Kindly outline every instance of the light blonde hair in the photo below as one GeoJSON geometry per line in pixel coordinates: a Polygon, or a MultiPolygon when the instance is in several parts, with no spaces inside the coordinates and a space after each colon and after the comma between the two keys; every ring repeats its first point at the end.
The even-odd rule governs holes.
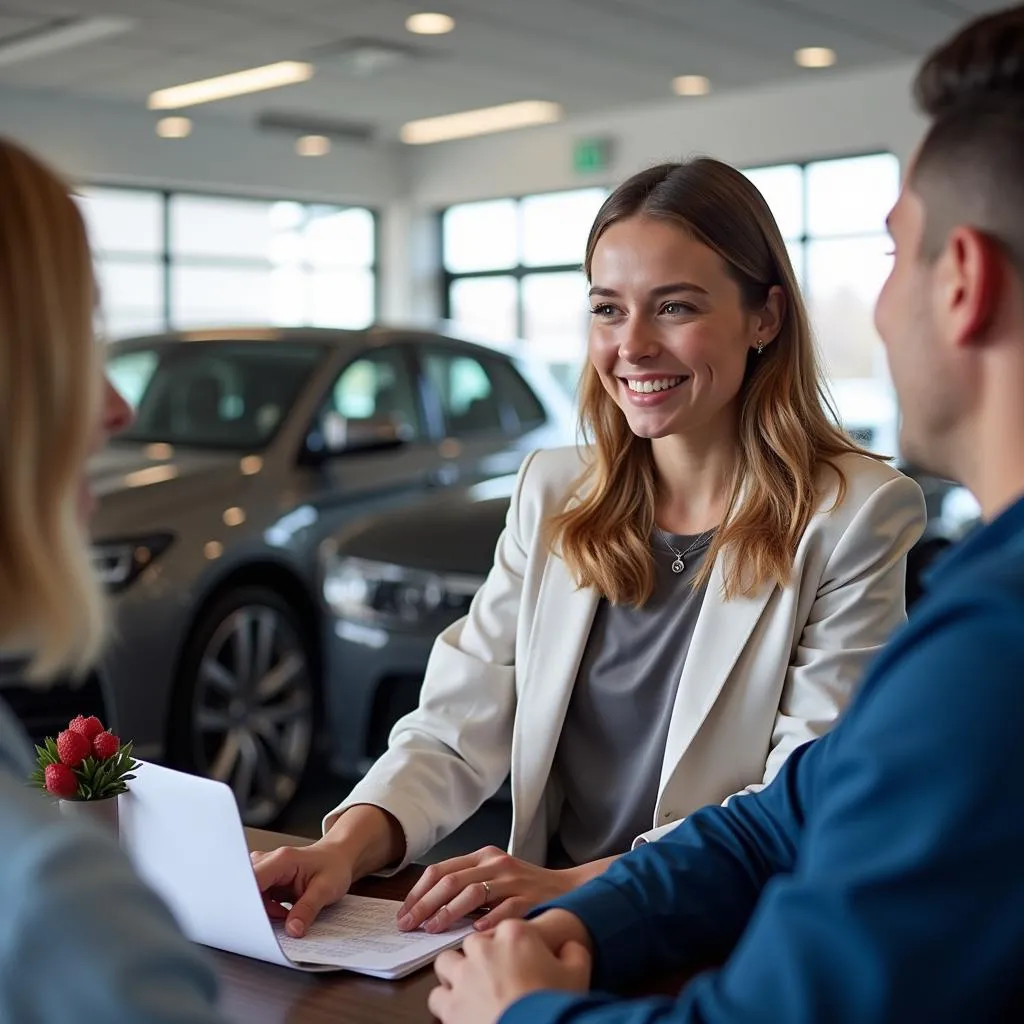
{"type": "MultiPolygon", "coordinates": [[[[815,479],[822,464],[832,465],[839,477],[838,504],[847,484],[835,460],[846,453],[865,453],[834,423],[806,312],[784,241],[766,201],[745,174],[715,159],[702,158],[657,166],[631,177],[610,195],[598,213],[588,241],[585,269],[589,280],[595,248],[605,231],[614,223],[636,216],[670,221],[716,252],[737,284],[747,310],[764,309],[771,287],[780,286],[785,296],[785,312],[778,335],[760,356],[751,353],[739,398],[739,463],[724,524],[717,532],[693,586],[706,583],[717,555],[728,549],[724,598],[750,593],[767,582],[788,585],[797,546],[820,501],[815,479]]],[[[644,605],[654,591],[655,567],[650,540],[654,528],[658,488],[650,441],[633,435],[621,410],[607,393],[595,368],[588,362],[580,384],[581,424],[584,439],[593,445],[591,462],[578,483],[575,502],[548,522],[551,541],[582,587],[594,587],[614,604],[644,605]]]]}
{"type": "Polygon", "coordinates": [[[32,679],[48,676],[62,670],[83,671],[96,659],[106,630],[103,594],[90,561],[87,536],[78,511],[80,482],[100,412],[102,377],[100,354],[94,335],[95,283],[85,225],[65,183],[46,165],[12,141],[0,138],[0,647],[7,653],[28,654],[32,679]]]}

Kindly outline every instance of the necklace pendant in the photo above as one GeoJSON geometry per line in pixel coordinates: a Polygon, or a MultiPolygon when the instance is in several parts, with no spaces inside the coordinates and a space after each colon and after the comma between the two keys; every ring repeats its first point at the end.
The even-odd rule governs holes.
{"type": "Polygon", "coordinates": [[[673,573],[678,574],[682,573],[685,569],[685,563],[681,557],[678,557],[672,562],[671,567],[673,573]]]}

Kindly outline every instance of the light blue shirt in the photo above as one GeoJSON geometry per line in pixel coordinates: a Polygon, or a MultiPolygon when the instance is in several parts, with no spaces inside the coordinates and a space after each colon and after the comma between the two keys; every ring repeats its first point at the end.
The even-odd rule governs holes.
{"type": "Polygon", "coordinates": [[[84,823],[61,819],[47,800],[25,785],[31,766],[31,750],[16,720],[0,700],[0,1010],[0,1024],[52,1024],[61,1020],[82,1024],[225,1024],[216,1007],[217,987],[215,975],[198,948],[183,938],[165,904],[139,881],[113,839],[84,823]]]}

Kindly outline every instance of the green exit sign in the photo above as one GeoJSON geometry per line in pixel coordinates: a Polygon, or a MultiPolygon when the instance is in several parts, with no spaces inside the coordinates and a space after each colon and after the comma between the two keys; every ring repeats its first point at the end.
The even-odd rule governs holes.
{"type": "Polygon", "coordinates": [[[590,174],[607,170],[611,166],[613,151],[613,141],[608,138],[591,138],[578,140],[574,145],[573,154],[573,169],[578,174],[590,174]]]}

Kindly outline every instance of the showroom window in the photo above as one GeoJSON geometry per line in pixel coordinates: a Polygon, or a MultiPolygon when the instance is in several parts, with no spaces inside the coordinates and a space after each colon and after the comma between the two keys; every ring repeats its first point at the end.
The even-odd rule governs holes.
{"type": "MultiPolygon", "coordinates": [[[[873,304],[891,263],[884,220],[899,191],[899,163],[891,153],[753,168],[746,172],[764,194],[783,233],[806,298],[818,342],[842,421],[859,439],[880,451],[895,453],[896,409],[882,350],[872,323],[873,304]]],[[[591,189],[459,204],[441,213],[445,315],[467,336],[502,346],[518,344],[528,353],[550,363],[567,386],[574,387],[584,357],[588,315],[585,280],[581,268],[587,234],[607,190],[591,189]]]]}
{"type": "Polygon", "coordinates": [[[109,337],[228,324],[363,328],[373,322],[376,312],[376,219],[371,209],[289,201],[272,201],[137,189],[97,187],[81,189],[80,198],[96,257],[101,291],[102,328],[109,337]]]}
{"type": "Polygon", "coordinates": [[[885,230],[885,218],[898,196],[900,172],[897,158],[888,152],[854,157],[750,169],[746,171],[765,197],[786,240],[807,303],[818,346],[842,423],[864,444],[886,454],[896,455],[898,413],[882,347],[873,324],[873,306],[891,266],[891,244],[885,230]]]}
{"type": "Polygon", "coordinates": [[[443,298],[444,316],[464,335],[502,347],[522,345],[526,353],[549,363],[568,385],[574,384],[584,349],[588,314],[585,278],[581,270],[588,231],[608,191],[601,187],[461,204],[450,207],[441,214],[441,227],[444,279],[443,298]]]}

